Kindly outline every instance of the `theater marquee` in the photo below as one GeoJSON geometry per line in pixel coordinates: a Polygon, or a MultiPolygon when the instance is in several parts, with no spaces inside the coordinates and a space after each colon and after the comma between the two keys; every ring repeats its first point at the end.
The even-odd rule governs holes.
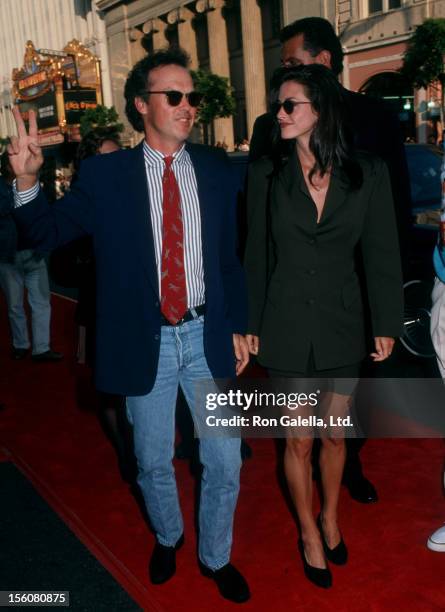
{"type": "Polygon", "coordinates": [[[102,102],[100,71],[100,60],[77,40],[73,40],[61,51],[46,49],[36,49],[31,41],[27,41],[22,69],[13,69],[13,95],[24,119],[27,123],[29,110],[34,109],[37,114],[39,130],[39,142],[42,147],[62,143],[66,139],[71,142],[80,140],[79,126],[82,115],[87,109],[95,107],[102,102]]]}

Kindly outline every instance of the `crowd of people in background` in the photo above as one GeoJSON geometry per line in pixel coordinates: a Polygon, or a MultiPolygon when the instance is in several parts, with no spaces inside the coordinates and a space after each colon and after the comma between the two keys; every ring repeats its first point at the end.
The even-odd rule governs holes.
{"type": "MultiPolygon", "coordinates": [[[[36,362],[56,362],[61,360],[64,355],[53,350],[50,345],[50,328],[51,312],[49,278],[45,258],[45,252],[30,248],[13,226],[9,225],[10,235],[5,237],[8,244],[16,241],[14,248],[14,254],[8,260],[0,262],[0,286],[6,299],[11,335],[11,358],[15,360],[21,360],[27,357],[32,346],[32,360],[36,362]],[[31,314],[32,341],[29,337],[28,322],[24,303],[25,291],[31,314]]],[[[4,152],[0,161],[0,167],[3,185],[7,198],[15,177],[6,152],[4,152]]]]}

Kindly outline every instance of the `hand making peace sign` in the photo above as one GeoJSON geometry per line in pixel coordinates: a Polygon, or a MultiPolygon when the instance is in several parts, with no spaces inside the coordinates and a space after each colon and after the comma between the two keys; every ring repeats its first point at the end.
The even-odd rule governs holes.
{"type": "Polygon", "coordinates": [[[10,163],[17,180],[17,187],[18,191],[22,191],[32,187],[36,183],[39,171],[43,163],[43,157],[41,148],[38,144],[38,131],[35,111],[29,110],[29,134],[27,131],[18,107],[14,106],[13,111],[14,119],[16,124],[18,136],[11,137],[11,142],[7,147],[10,163]]]}

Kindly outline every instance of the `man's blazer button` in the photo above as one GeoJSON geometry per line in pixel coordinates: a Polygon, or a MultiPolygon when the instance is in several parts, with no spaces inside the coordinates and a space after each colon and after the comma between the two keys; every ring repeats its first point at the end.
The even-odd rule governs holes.
{"type": "Polygon", "coordinates": [[[311,298],[307,299],[306,303],[309,305],[311,305],[315,304],[315,300],[314,298],[311,298]]]}
{"type": "Polygon", "coordinates": [[[315,244],[316,241],[315,238],[312,238],[308,240],[308,243],[311,245],[315,244]]]}
{"type": "Polygon", "coordinates": [[[160,338],[160,336],[161,335],[158,334],[154,335],[154,339],[157,340],[161,339],[160,338]]]}

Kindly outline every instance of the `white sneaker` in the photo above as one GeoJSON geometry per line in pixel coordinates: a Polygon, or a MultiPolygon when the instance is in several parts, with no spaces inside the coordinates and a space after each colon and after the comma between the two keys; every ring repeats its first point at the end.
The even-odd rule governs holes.
{"type": "Polygon", "coordinates": [[[445,552],[445,524],[441,528],[437,529],[434,533],[430,535],[427,542],[427,546],[430,550],[438,552],[445,552]]]}

